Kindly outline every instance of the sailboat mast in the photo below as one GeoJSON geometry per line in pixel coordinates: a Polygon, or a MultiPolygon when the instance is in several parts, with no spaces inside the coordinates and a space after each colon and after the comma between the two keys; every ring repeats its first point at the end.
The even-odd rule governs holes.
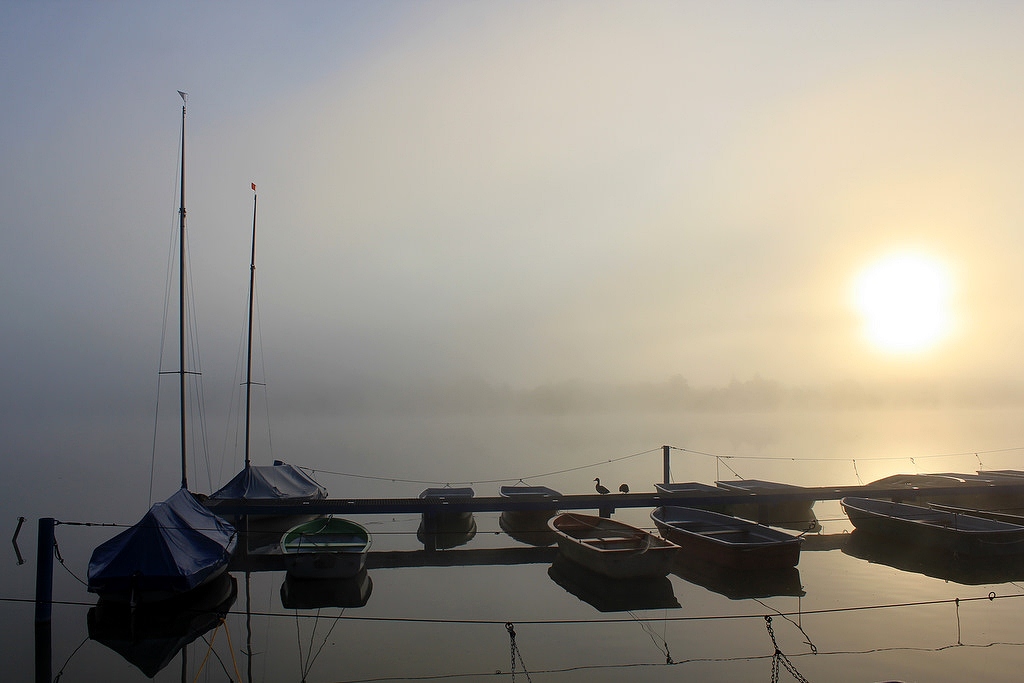
{"type": "Polygon", "coordinates": [[[187,489],[186,391],[186,246],[185,172],[185,137],[186,93],[178,91],[183,100],[181,132],[181,161],[179,227],[179,377],[180,411],[181,469],[181,487],[187,489]]]}
{"type": "Polygon", "coordinates": [[[254,195],[250,273],[248,311],[248,332],[247,355],[246,388],[245,446],[244,447],[245,467],[250,468],[250,436],[252,355],[253,331],[254,293],[256,265],[255,261],[257,200],[256,185],[252,184],[254,195]]]}

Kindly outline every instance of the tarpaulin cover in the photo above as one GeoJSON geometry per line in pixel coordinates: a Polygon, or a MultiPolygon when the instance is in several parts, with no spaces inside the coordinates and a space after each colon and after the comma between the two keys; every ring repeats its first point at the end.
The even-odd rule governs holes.
{"type": "Polygon", "coordinates": [[[280,461],[276,461],[272,466],[250,466],[245,468],[223,487],[209,497],[213,500],[284,500],[301,501],[322,499],[327,497],[327,490],[297,467],[280,461]]]}
{"type": "Polygon", "coordinates": [[[237,542],[235,527],[202,506],[188,490],[183,488],[163,502],[155,504],[138,523],[97,547],[93,552],[88,569],[88,590],[110,599],[129,599],[133,593],[140,600],[168,598],[184,593],[202,584],[225,568],[237,542]]]}

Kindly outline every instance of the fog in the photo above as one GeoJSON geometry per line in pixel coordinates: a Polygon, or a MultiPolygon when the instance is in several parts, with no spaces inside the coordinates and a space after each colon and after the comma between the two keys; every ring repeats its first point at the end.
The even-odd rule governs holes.
{"type": "Polygon", "coordinates": [[[182,10],[114,3],[73,7],[8,5],[1,9],[4,107],[0,113],[0,202],[4,207],[0,272],[5,415],[152,409],[158,370],[175,369],[159,359],[168,256],[174,249],[180,90],[189,92],[187,181],[191,277],[205,385],[215,406],[233,389],[245,306],[252,182],[259,188],[258,288],[261,358],[279,410],[338,409],[484,394],[486,404],[562,408],[613,401],[681,406],[914,401],[1017,400],[1022,336],[1021,208],[1022,10],[1012,4],[604,3],[434,3],[186,5],[182,10]],[[947,263],[954,277],[956,334],[925,354],[892,356],[866,344],[848,292],[860,269],[894,248],[920,248],[947,263]]]}

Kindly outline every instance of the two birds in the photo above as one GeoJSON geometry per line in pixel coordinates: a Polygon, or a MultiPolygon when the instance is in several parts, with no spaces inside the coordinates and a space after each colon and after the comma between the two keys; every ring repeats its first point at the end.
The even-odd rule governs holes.
{"type": "MultiPolygon", "coordinates": [[[[596,485],[595,488],[598,493],[603,495],[611,493],[609,489],[600,483],[600,478],[595,478],[596,485]]],[[[629,488],[627,484],[624,483],[619,486],[619,493],[629,493],[629,488]]]]}

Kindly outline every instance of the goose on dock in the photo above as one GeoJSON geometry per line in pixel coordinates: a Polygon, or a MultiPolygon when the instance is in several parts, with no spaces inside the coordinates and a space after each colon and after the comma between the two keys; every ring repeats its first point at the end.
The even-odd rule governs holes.
{"type": "Polygon", "coordinates": [[[619,486],[619,492],[622,493],[629,493],[629,489],[628,484],[624,483],[619,486]]]}
{"type": "Polygon", "coordinates": [[[598,493],[603,495],[610,493],[609,489],[602,485],[599,478],[595,478],[596,485],[595,488],[598,493]]]}

